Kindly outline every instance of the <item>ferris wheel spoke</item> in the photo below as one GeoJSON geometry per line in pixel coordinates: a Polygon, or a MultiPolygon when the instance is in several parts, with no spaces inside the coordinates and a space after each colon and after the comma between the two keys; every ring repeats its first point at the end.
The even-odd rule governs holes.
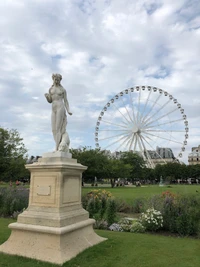
{"type": "Polygon", "coordinates": [[[154,134],[150,134],[149,132],[145,132],[146,135],[148,135],[160,138],[161,139],[169,141],[175,143],[181,144],[183,143],[175,140],[174,140],[162,137],[154,134]]]}
{"type": "Polygon", "coordinates": [[[146,159],[143,148],[142,147],[141,141],[139,137],[139,135],[137,135],[138,142],[138,146],[142,155],[144,160],[146,161],[146,159]]]}
{"type": "MultiPolygon", "coordinates": [[[[116,137],[124,135],[126,133],[122,133],[114,135],[107,137],[99,139],[101,138],[99,138],[98,141],[102,141],[115,138],[116,137]]],[[[129,134],[128,132],[127,134],[129,134]]]]}
{"type": "Polygon", "coordinates": [[[172,130],[174,129],[168,130],[163,130],[165,129],[161,130],[156,130],[158,129],[154,130],[149,130],[148,128],[148,132],[186,132],[183,130],[172,130]]]}
{"type": "Polygon", "coordinates": [[[147,98],[142,112],[140,116],[140,122],[142,120],[142,116],[144,113],[146,109],[147,104],[149,101],[152,91],[153,90],[150,90],[147,98]]]}
{"type": "Polygon", "coordinates": [[[170,103],[168,102],[172,101],[170,99],[162,105],[157,111],[156,109],[156,112],[152,115],[145,121],[143,122],[146,123],[150,120],[156,115],[168,104],[170,103]]]}
{"type": "Polygon", "coordinates": [[[151,157],[149,154],[148,150],[147,150],[142,138],[142,135],[138,136],[140,137],[141,143],[146,154],[146,155],[148,162],[148,166],[149,164],[151,168],[154,168],[155,166],[156,165],[152,162],[151,157]]]}
{"type": "Polygon", "coordinates": [[[128,137],[126,136],[128,135],[124,136],[123,136],[117,140],[107,145],[104,149],[106,149],[111,146],[115,144],[117,144],[122,140],[128,137]]]}
{"type": "MultiPolygon", "coordinates": [[[[101,120],[101,121],[111,125],[114,125],[119,127],[126,128],[128,129],[129,127],[122,125],[111,122],[105,121],[106,120],[101,120]]],[[[127,124],[126,123],[126,125],[127,125],[127,124]]]]}
{"type": "Polygon", "coordinates": [[[116,151],[119,151],[120,147],[122,147],[126,142],[128,144],[130,141],[130,134],[123,142],[123,143],[119,145],[116,149],[116,151]]]}
{"type": "Polygon", "coordinates": [[[101,130],[97,130],[100,132],[111,132],[112,131],[113,132],[115,131],[126,132],[130,130],[126,129],[128,130],[123,129],[125,130],[119,129],[111,129],[113,130],[107,129],[103,129],[101,130]]]}
{"type": "MultiPolygon", "coordinates": [[[[171,124],[179,121],[183,121],[182,117],[181,119],[174,120],[162,123],[150,126],[146,127],[148,128],[152,128],[163,125],[171,124]]],[[[146,129],[146,128],[145,127],[145,129],[146,129]]]]}
{"type": "Polygon", "coordinates": [[[130,115],[129,111],[128,111],[126,106],[122,98],[120,96],[120,99],[124,106],[129,117],[130,121],[134,122],[133,121],[133,120],[130,115]]]}
{"type": "Polygon", "coordinates": [[[129,151],[130,151],[133,144],[135,140],[135,133],[133,133],[132,136],[131,141],[129,147],[129,151]]]}
{"type": "Polygon", "coordinates": [[[144,126],[146,126],[150,125],[150,124],[158,121],[163,118],[176,111],[177,111],[178,108],[176,106],[176,108],[169,112],[160,117],[157,118],[153,121],[151,121],[144,126]]]}
{"type": "Polygon", "coordinates": [[[138,100],[138,104],[137,117],[137,125],[139,121],[140,104],[141,100],[141,89],[139,89],[138,100]]]}
{"type": "Polygon", "coordinates": [[[134,134],[135,138],[134,149],[134,151],[136,151],[137,143],[137,136],[138,135],[134,134]]]}
{"type": "Polygon", "coordinates": [[[152,150],[153,151],[157,154],[160,159],[162,159],[166,164],[166,162],[161,156],[152,146],[146,139],[143,135],[142,137],[144,140],[149,146],[152,150]]]}
{"type": "MultiPolygon", "coordinates": [[[[149,144],[149,146],[151,146],[152,150],[157,154],[160,159],[161,159],[166,163],[167,163],[164,158],[160,157],[162,156],[149,144]]],[[[170,149],[166,148],[165,147],[166,150],[171,152],[173,156],[173,153],[170,149]]],[[[147,138],[151,140],[149,137],[145,137],[147,138]]],[[[145,138],[143,137],[145,140],[147,142],[145,138]]]]}
{"type": "Polygon", "coordinates": [[[154,102],[152,106],[151,106],[149,111],[144,117],[142,120],[142,122],[143,124],[145,120],[149,115],[153,109],[154,107],[157,103],[161,96],[161,93],[154,102]]]}
{"type": "Polygon", "coordinates": [[[131,102],[132,110],[134,123],[136,124],[136,118],[134,110],[133,99],[130,91],[129,94],[131,102]]]}
{"type": "Polygon", "coordinates": [[[120,111],[118,107],[116,107],[116,106],[113,102],[113,105],[115,108],[123,117],[127,122],[129,125],[130,123],[130,121],[125,117],[127,116],[123,116],[125,115],[120,111]]]}

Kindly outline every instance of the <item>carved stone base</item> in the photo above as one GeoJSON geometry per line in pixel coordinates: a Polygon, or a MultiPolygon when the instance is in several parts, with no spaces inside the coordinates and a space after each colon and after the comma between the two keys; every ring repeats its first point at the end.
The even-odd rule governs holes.
{"type": "Polygon", "coordinates": [[[79,164],[75,159],[71,159],[67,153],[59,152],[52,155],[46,153],[37,163],[26,165],[31,173],[31,179],[29,201],[29,206],[23,213],[18,216],[17,222],[9,225],[12,230],[11,236],[5,243],[0,246],[0,252],[28,257],[43,261],[61,264],[69,260],[85,249],[107,239],[97,236],[93,229],[94,220],[89,218],[88,212],[82,208],[81,201],[81,186],[82,172],[87,168],[79,164]]]}
{"type": "Polygon", "coordinates": [[[7,242],[0,246],[0,251],[7,254],[18,255],[52,263],[58,264],[62,264],[67,261],[74,257],[85,249],[106,240],[96,234],[93,230],[93,226],[94,220],[90,219],[84,221],[67,226],[63,227],[50,227],[35,225],[17,223],[13,223],[8,226],[12,229],[11,235],[7,242]]]}

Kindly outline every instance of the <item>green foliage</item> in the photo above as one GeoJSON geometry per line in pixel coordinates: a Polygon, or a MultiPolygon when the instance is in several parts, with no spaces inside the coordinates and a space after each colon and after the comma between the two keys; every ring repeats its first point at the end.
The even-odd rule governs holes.
{"type": "Polygon", "coordinates": [[[163,229],[170,232],[185,236],[190,235],[199,235],[200,215],[200,197],[198,194],[194,195],[195,194],[189,195],[179,195],[171,193],[167,191],[162,193],[162,195],[158,195],[151,198],[151,204],[155,209],[160,210],[163,216],[163,229]]]}
{"type": "Polygon", "coordinates": [[[110,157],[106,152],[99,149],[92,149],[89,147],[85,147],[81,149],[71,149],[72,156],[78,160],[82,164],[89,168],[83,173],[84,182],[90,182],[94,183],[94,177],[97,177],[98,180],[104,178],[109,178],[113,179],[122,178],[129,178],[133,179],[138,177],[143,178],[146,168],[145,167],[145,163],[142,157],[137,154],[130,152],[125,152],[121,153],[121,157],[119,159],[117,158],[110,157]]]}
{"type": "Polygon", "coordinates": [[[132,166],[129,164],[125,164],[122,160],[118,159],[109,159],[108,165],[107,168],[107,177],[110,178],[130,178],[130,174],[132,169],[132,166]]]}
{"type": "Polygon", "coordinates": [[[145,198],[136,198],[133,203],[133,207],[131,208],[133,208],[133,212],[136,213],[140,213],[144,211],[145,210],[145,206],[146,200],[145,198]]]}
{"type": "Polygon", "coordinates": [[[100,151],[100,149],[92,149],[88,147],[85,147],[81,149],[71,149],[70,152],[72,153],[72,157],[77,159],[79,163],[88,167],[86,171],[83,172],[83,178],[84,182],[91,181],[89,182],[94,182],[94,178],[97,177],[97,179],[99,179],[107,177],[107,173],[108,167],[107,169],[108,163],[108,158],[103,151],[100,151]]]}
{"type": "Polygon", "coordinates": [[[122,231],[126,232],[130,232],[132,225],[132,220],[125,218],[124,218],[119,221],[119,225],[122,230],[122,231]]]}
{"type": "Polygon", "coordinates": [[[116,204],[116,208],[117,212],[130,213],[133,211],[132,208],[131,204],[130,204],[125,201],[121,199],[115,199],[116,204]]]}
{"type": "Polygon", "coordinates": [[[200,165],[188,166],[184,164],[180,164],[176,162],[172,163],[168,163],[163,165],[156,165],[155,169],[150,169],[145,166],[145,161],[141,156],[136,153],[130,152],[120,152],[120,158],[111,158],[106,152],[99,149],[92,149],[89,147],[84,147],[81,149],[71,149],[71,152],[74,158],[77,158],[80,163],[89,167],[83,174],[84,182],[90,182],[94,183],[94,177],[96,176],[98,180],[104,178],[110,178],[114,179],[121,178],[126,178],[131,179],[134,181],[139,179],[142,180],[149,180],[160,179],[161,175],[165,181],[171,182],[172,180],[183,179],[187,179],[188,177],[199,178],[200,176],[200,165]]]}
{"type": "Polygon", "coordinates": [[[130,230],[130,232],[135,233],[143,233],[147,230],[146,229],[139,221],[135,220],[132,222],[132,224],[130,230]]]}
{"type": "Polygon", "coordinates": [[[96,228],[100,228],[101,229],[108,226],[114,222],[116,218],[116,204],[114,199],[111,199],[112,195],[109,191],[98,189],[100,190],[93,190],[88,193],[87,196],[85,196],[83,201],[84,205],[83,206],[89,213],[90,218],[94,218],[96,221],[96,225],[95,223],[96,228]]]}
{"type": "Polygon", "coordinates": [[[188,165],[187,168],[188,177],[196,178],[200,178],[200,165],[196,164],[198,165],[188,165]]]}
{"type": "Polygon", "coordinates": [[[140,178],[144,175],[142,175],[143,171],[145,168],[145,162],[143,158],[139,155],[137,153],[129,152],[124,152],[123,154],[122,152],[121,160],[123,163],[128,164],[131,166],[130,175],[132,179],[136,178],[140,178]]]}
{"type": "Polygon", "coordinates": [[[162,176],[166,182],[167,179],[169,182],[173,180],[182,179],[186,179],[189,177],[188,166],[184,165],[186,164],[180,164],[175,162],[173,163],[169,163],[162,165],[156,165],[155,169],[154,170],[154,176],[158,179],[160,179],[160,176],[162,176]]]}
{"type": "Polygon", "coordinates": [[[28,200],[29,194],[28,190],[27,190],[23,188],[0,188],[0,216],[7,217],[13,216],[13,214],[17,212],[21,212],[23,209],[27,208],[28,204],[28,200]]]}
{"type": "Polygon", "coordinates": [[[110,225],[116,221],[116,204],[114,199],[110,199],[108,202],[108,203],[106,211],[106,220],[108,224],[109,225],[110,225]]]}
{"type": "Polygon", "coordinates": [[[28,172],[24,167],[26,160],[27,159],[25,155],[27,151],[22,141],[24,140],[20,137],[20,136],[17,130],[14,129],[10,130],[0,128],[0,178],[2,181],[6,181],[15,180],[27,176],[28,172]]]}

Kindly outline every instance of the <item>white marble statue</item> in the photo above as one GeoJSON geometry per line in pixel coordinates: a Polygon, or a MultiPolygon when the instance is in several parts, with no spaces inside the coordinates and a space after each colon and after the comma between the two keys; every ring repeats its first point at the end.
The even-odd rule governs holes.
{"type": "Polygon", "coordinates": [[[59,152],[60,151],[69,153],[69,149],[70,141],[69,136],[67,132],[66,132],[63,134],[62,135],[61,141],[58,148],[59,152]]]}
{"type": "Polygon", "coordinates": [[[72,115],[69,108],[69,104],[67,99],[67,95],[66,91],[60,83],[63,77],[59,74],[52,74],[53,84],[49,90],[49,93],[46,93],[45,96],[48,102],[53,104],[52,105],[52,110],[51,121],[53,136],[56,144],[56,148],[55,151],[62,151],[66,152],[68,151],[69,143],[69,137],[67,133],[66,132],[67,121],[66,110],[69,115],[72,115]],[[64,143],[65,141],[65,145],[63,145],[64,143]]]}

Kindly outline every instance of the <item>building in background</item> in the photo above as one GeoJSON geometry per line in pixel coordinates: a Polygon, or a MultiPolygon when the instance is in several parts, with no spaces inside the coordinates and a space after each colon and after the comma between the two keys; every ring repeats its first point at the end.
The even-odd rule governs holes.
{"type": "MultiPolygon", "coordinates": [[[[180,163],[178,159],[175,158],[173,152],[171,148],[158,147],[157,145],[156,150],[148,150],[148,156],[144,151],[144,155],[146,156],[146,158],[150,157],[153,164],[155,167],[157,164],[161,164],[162,165],[167,163],[176,162],[180,163]]],[[[109,150],[104,150],[104,153],[112,158],[120,159],[123,153],[123,151],[118,151],[112,152],[109,150]]],[[[142,152],[138,151],[129,151],[135,153],[136,153],[142,157],[143,157],[142,152]]]]}
{"type": "Polygon", "coordinates": [[[197,147],[192,147],[192,151],[188,156],[188,161],[189,165],[195,165],[200,164],[200,145],[197,147]]]}
{"type": "Polygon", "coordinates": [[[173,152],[171,148],[158,147],[157,146],[155,151],[152,151],[148,150],[149,155],[150,154],[152,161],[155,165],[160,164],[162,165],[168,163],[175,162],[179,162],[174,156],[173,152]]]}

